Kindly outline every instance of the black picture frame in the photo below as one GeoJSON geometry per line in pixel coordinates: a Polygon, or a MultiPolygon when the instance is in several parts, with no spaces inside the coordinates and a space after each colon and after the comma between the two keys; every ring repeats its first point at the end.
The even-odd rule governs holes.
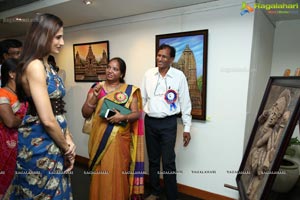
{"type": "Polygon", "coordinates": [[[107,66],[109,59],[109,41],[100,41],[96,42],[86,43],[73,44],[74,67],[74,76],[75,82],[93,82],[102,81],[106,79],[105,74],[105,70],[107,66]]]}
{"type": "Polygon", "coordinates": [[[270,77],[255,121],[241,164],[237,175],[236,180],[240,196],[242,200],[263,200],[267,199],[272,187],[276,174],[282,174],[283,172],[279,171],[280,164],[283,158],[289,142],[299,118],[300,114],[300,77],[270,77]]]}
{"type": "Polygon", "coordinates": [[[192,109],[191,113],[193,119],[206,120],[206,103],[207,63],[208,36],[208,35],[208,29],[202,30],[184,32],[172,33],[166,34],[156,35],[156,53],[160,45],[164,43],[173,46],[176,50],[175,61],[172,66],[183,71],[188,81],[189,89],[192,105],[192,109]],[[191,62],[183,62],[187,56],[191,62]]]}

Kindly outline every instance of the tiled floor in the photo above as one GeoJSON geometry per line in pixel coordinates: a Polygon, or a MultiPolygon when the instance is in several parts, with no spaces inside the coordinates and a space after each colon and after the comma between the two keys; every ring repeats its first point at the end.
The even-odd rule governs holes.
{"type": "Polygon", "coordinates": [[[88,200],[89,198],[89,189],[90,179],[90,175],[84,174],[84,167],[77,165],[76,165],[73,171],[73,174],[71,178],[72,187],[73,197],[74,200],[88,200]]]}
{"type": "MultiPolygon", "coordinates": [[[[74,200],[88,200],[90,177],[90,175],[84,174],[85,169],[83,166],[77,165],[76,166],[73,171],[72,180],[72,187],[74,200]]],[[[293,190],[288,193],[282,194],[284,193],[277,193],[271,192],[269,195],[268,200],[298,200],[300,195],[300,177],[296,185],[293,189],[293,190]]],[[[180,193],[179,194],[179,199],[182,200],[199,200],[201,199],[193,197],[180,193]]],[[[146,184],[145,191],[145,196],[146,196],[150,193],[149,189],[146,184]]],[[[162,194],[160,198],[162,200],[166,200],[165,194],[162,194]]]]}
{"type": "MultiPolygon", "coordinates": [[[[178,196],[178,200],[201,200],[201,199],[194,197],[181,193],[179,193],[178,196]]],[[[148,196],[150,192],[150,188],[145,185],[145,197],[147,197],[148,196]]],[[[167,200],[165,193],[162,193],[160,196],[160,200],[167,200]]]]}
{"type": "MultiPolygon", "coordinates": [[[[89,191],[90,175],[84,174],[84,172],[85,170],[83,166],[77,165],[76,166],[74,169],[72,177],[72,183],[73,199],[76,200],[88,200],[89,191]]],[[[182,200],[199,200],[201,199],[193,197],[180,193],[179,195],[179,199],[182,200]]],[[[147,196],[150,192],[148,187],[145,187],[145,196],[147,196]]],[[[160,198],[162,200],[166,200],[166,198],[164,194],[162,194],[160,198]]]]}

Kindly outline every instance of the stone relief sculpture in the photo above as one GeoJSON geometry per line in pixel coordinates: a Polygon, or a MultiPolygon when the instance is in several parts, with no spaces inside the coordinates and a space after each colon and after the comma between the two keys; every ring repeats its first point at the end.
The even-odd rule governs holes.
{"type": "Polygon", "coordinates": [[[276,152],[277,147],[279,143],[282,138],[281,136],[290,116],[290,112],[288,109],[291,99],[291,93],[289,89],[284,89],[286,90],[282,91],[275,103],[268,110],[264,110],[262,114],[259,116],[258,121],[259,125],[257,133],[258,139],[254,142],[248,161],[251,175],[248,187],[246,192],[247,196],[250,200],[256,200],[260,199],[256,196],[257,191],[263,178],[265,173],[270,173],[270,167],[274,159],[276,152]]]}

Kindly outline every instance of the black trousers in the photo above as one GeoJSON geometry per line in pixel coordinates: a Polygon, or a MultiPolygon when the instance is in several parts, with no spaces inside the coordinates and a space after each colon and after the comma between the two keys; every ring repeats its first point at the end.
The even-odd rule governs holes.
{"type": "Polygon", "coordinates": [[[160,192],[159,176],[163,172],[164,184],[168,200],[173,200],[177,199],[177,187],[176,170],[175,157],[176,157],[174,149],[176,141],[177,129],[177,115],[175,115],[163,118],[155,118],[145,115],[145,132],[147,149],[149,161],[149,174],[151,190],[151,194],[159,196],[160,192]],[[160,162],[161,158],[162,160],[163,171],[160,171],[160,162]]]}

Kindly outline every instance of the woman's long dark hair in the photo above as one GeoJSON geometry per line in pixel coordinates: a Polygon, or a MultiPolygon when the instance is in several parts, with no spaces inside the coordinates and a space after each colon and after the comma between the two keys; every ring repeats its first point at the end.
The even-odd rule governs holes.
{"type": "Polygon", "coordinates": [[[49,14],[40,14],[35,17],[27,33],[22,53],[20,59],[20,63],[17,69],[16,86],[18,97],[20,101],[24,101],[26,97],[25,93],[22,87],[21,77],[29,63],[36,59],[40,59],[41,60],[51,52],[51,47],[53,39],[61,27],[63,27],[63,23],[61,19],[55,15],[49,14]]]}
{"type": "Polygon", "coordinates": [[[9,76],[9,72],[16,72],[16,69],[18,64],[18,60],[13,58],[11,58],[6,60],[5,60],[2,65],[1,68],[1,87],[5,87],[8,82],[10,77],[9,76]]]}

